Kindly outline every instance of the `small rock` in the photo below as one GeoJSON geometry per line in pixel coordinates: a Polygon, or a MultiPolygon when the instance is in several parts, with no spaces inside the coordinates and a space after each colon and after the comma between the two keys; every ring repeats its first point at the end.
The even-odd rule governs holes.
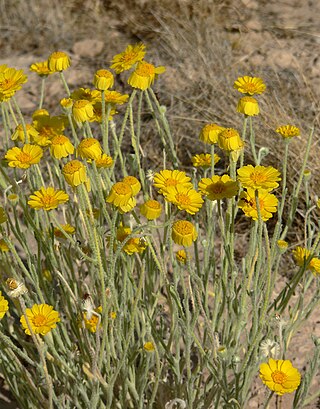
{"type": "Polygon", "coordinates": [[[101,53],[104,47],[104,42],[99,40],[95,40],[87,39],[85,40],[79,41],[74,44],[73,48],[73,52],[79,56],[82,57],[88,57],[92,58],[95,57],[101,53]]]}

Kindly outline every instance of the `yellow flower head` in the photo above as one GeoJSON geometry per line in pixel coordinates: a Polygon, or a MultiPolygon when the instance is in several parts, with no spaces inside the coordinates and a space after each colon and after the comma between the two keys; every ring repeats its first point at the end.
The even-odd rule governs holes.
{"type": "Polygon", "coordinates": [[[62,190],[56,190],[52,187],[44,188],[46,187],[41,187],[39,191],[35,191],[29,198],[28,205],[36,210],[44,209],[42,210],[48,211],[57,208],[59,204],[63,204],[69,200],[69,195],[62,190]]]}
{"type": "MultiPolygon", "coordinates": [[[[199,154],[192,156],[192,163],[194,167],[196,167],[209,168],[211,165],[211,154],[206,154],[202,153],[204,154],[199,154]]],[[[218,163],[218,162],[220,159],[220,157],[216,154],[214,154],[214,164],[218,163]]]]}
{"type": "Polygon", "coordinates": [[[300,130],[298,127],[291,125],[284,125],[277,128],[276,131],[278,133],[284,138],[291,138],[295,136],[299,136],[300,134],[300,130]]]}
{"type": "Polygon", "coordinates": [[[72,109],[73,103],[74,102],[72,98],[64,98],[60,100],[60,104],[63,109],[67,111],[72,109]]]}
{"type": "Polygon", "coordinates": [[[218,146],[222,149],[228,151],[235,151],[243,148],[244,144],[244,143],[241,139],[239,134],[235,129],[231,128],[226,128],[218,134],[218,146]]]}
{"type": "MultiPolygon", "coordinates": [[[[99,316],[97,315],[96,314],[100,314],[99,315],[102,313],[102,306],[100,306],[96,308],[95,307],[94,312],[97,313],[91,315],[90,319],[88,319],[87,314],[85,311],[83,314],[83,319],[85,324],[85,328],[89,330],[92,333],[96,333],[99,320],[99,316]]],[[[100,328],[102,328],[102,325],[100,321],[100,328]]]]}
{"type": "Polygon", "coordinates": [[[59,313],[52,308],[54,307],[46,304],[34,304],[31,309],[27,308],[26,311],[26,315],[28,320],[29,326],[28,326],[26,318],[24,315],[21,316],[20,321],[24,330],[27,335],[31,335],[29,328],[30,325],[32,331],[36,334],[44,335],[51,331],[52,329],[56,328],[56,323],[60,322],[59,313]]]}
{"type": "Polygon", "coordinates": [[[192,245],[192,242],[196,240],[198,236],[197,232],[194,226],[191,222],[184,220],[178,220],[173,223],[172,228],[172,240],[177,244],[187,247],[192,245]]]}
{"type": "Polygon", "coordinates": [[[27,82],[27,77],[22,70],[17,70],[14,68],[10,68],[5,65],[0,65],[0,102],[7,101],[19,90],[21,89],[23,83],[27,82]]]}
{"type": "Polygon", "coordinates": [[[260,373],[259,375],[262,381],[270,390],[275,392],[278,395],[282,395],[287,393],[291,393],[297,389],[300,384],[301,376],[298,370],[292,365],[291,361],[287,360],[275,360],[270,357],[268,363],[262,363],[260,366],[260,373]]]}
{"type": "Polygon", "coordinates": [[[179,263],[183,265],[186,264],[188,256],[185,250],[183,249],[181,250],[180,250],[175,253],[176,259],[179,263]]]}
{"type": "Polygon", "coordinates": [[[129,184],[122,182],[118,182],[113,185],[109,194],[105,201],[108,203],[112,203],[115,207],[122,206],[126,206],[133,195],[131,187],[129,184]]]}
{"type": "Polygon", "coordinates": [[[82,140],[78,146],[77,150],[77,154],[83,159],[91,159],[95,160],[101,158],[102,153],[102,149],[98,140],[94,138],[90,137],[82,140]]]}
{"type": "Polygon", "coordinates": [[[2,292],[0,290],[0,319],[2,319],[7,311],[8,311],[9,307],[8,306],[8,301],[2,296],[2,292]]]}
{"type": "MultiPolygon", "coordinates": [[[[265,189],[257,189],[259,200],[259,206],[262,220],[266,221],[272,217],[272,213],[275,213],[277,210],[278,200],[275,195],[271,194],[265,189]]],[[[255,190],[249,187],[245,193],[245,191],[241,193],[240,198],[238,205],[243,211],[247,217],[250,217],[254,220],[258,220],[258,212],[256,204],[255,190]]]]}
{"type": "Polygon", "coordinates": [[[72,113],[74,118],[76,122],[81,123],[91,120],[93,118],[94,114],[93,106],[91,102],[83,99],[84,100],[76,100],[73,105],[72,108],[72,113]]]}
{"type": "MultiPolygon", "coordinates": [[[[128,239],[122,249],[125,252],[129,255],[131,255],[135,253],[141,253],[145,250],[147,246],[145,241],[138,237],[133,237],[129,239],[128,239]]],[[[117,230],[116,234],[116,238],[119,242],[123,242],[132,232],[130,228],[122,225],[121,223],[117,230]]]]}
{"type": "Polygon", "coordinates": [[[74,148],[74,147],[70,141],[66,136],[62,135],[57,135],[52,138],[50,148],[50,153],[54,158],[59,159],[67,157],[69,154],[73,154],[75,149],[74,148]]]}
{"type": "Polygon", "coordinates": [[[121,105],[127,102],[129,95],[125,94],[122,94],[116,91],[112,91],[108,90],[105,93],[105,100],[106,104],[108,104],[117,105],[115,104],[121,105]]]}
{"type": "Polygon", "coordinates": [[[118,54],[113,57],[112,62],[111,68],[118,74],[124,71],[128,70],[136,63],[143,60],[146,52],[145,49],[145,45],[141,43],[133,45],[128,45],[124,52],[118,54]]]}
{"type": "Polygon", "coordinates": [[[8,252],[9,250],[9,248],[4,239],[0,239],[0,251],[3,252],[8,252]]]}
{"type": "Polygon", "coordinates": [[[99,69],[101,70],[96,71],[93,82],[94,86],[99,90],[103,91],[109,89],[107,88],[112,88],[112,87],[114,83],[114,79],[113,75],[110,71],[103,69],[99,69]]]}
{"type": "Polygon", "coordinates": [[[190,181],[192,179],[186,175],[185,172],[177,170],[163,170],[158,173],[155,173],[153,178],[154,182],[154,186],[158,189],[159,193],[163,194],[166,192],[168,187],[173,187],[179,185],[186,187],[193,187],[190,181]]]}
{"type": "Polygon", "coordinates": [[[13,140],[18,140],[24,143],[27,142],[28,141],[33,141],[39,134],[39,133],[32,125],[28,124],[26,124],[26,131],[27,135],[26,136],[22,125],[23,124],[19,124],[15,129],[15,130],[11,138],[13,140]],[[26,141],[26,137],[27,137],[27,141],[26,141]]]}
{"type": "Polygon", "coordinates": [[[123,178],[122,182],[127,184],[131,187],[132,191],[132,195],[135,196],[138,194],[141,189],[141,185],[138,179],[133,176],[127,176],[123,178]]]}
{"type": "MultiPolygon", "coordinates": [[[[61,226],[63,230],[63,231],[70,235],[76,234],[75,233],[75,227],[70,225],[71,224],[65,224],[61,226]]],[[[65,239],[66,237],[63,233],[60,228],[56,227],[54,229],[54,235],[55,237],[65,239]]]]}
{"type": "Polygon", "coordinates": [[[313,258],[312,258],[308,266],[308,268],[312,273],[315,276],[320,275],[320,259],[315,257],[313,258]]]}
{"type": "Polygon", "coordinates": [[[119,212],[122,214],[130,212],[132,210],[133,210],[137,203],[135,198],[133,197],[131,197],[126,205],[119,205],[118,208],[119,212]]]}
{"type": "Polygon", "coordinates": [[[210,178],[202,178],[199,183],[198,187],[200,192],[205,195],[210,200],[220,200],[226,198],[231,198],[238,194],[239,187],[238,182],[232,179],[227,175],[217,176],[219,175],[215,175],[210,178]]]}
{"type": "Polygon", "coordinates": [[[81,100],[85,100],[90,102],[93,104],[97,102],[101,101],[101,91],[97,90],[92,90],[88,88],[80,88],[75,90],[71,93],[70,98],[74,101],[81,100]]]}
{"type": "Polygon", "coordinates": [[[185,187],[181,185],[176,185],[178,186],[168,187],[165,196],[165,200],[172,203],[177,206],[179,210],[184,210],[188,213],[193,215],[199,211],[202,206],[203,202],[204,202],[201,196],[201,194],[191,187],[185,187]]]}
{"type": "Polygon", "coordinates": [[[260,111],[258,103],[258,101],[254,98],[250,96],[245,96],[240,99],[237,106],[237,112],[241,113],[247,116],[253,116],[258,115],[260,111]]]}
{"type": "Polygon", "coordinates": [[[52,138],[58,135],[62,135],[64,130],[66,126],[65,117],[59,116],[50,116],[46,110],[38,110],[34,112],[32,126],[38,131],[38,135],[34,136],[33,139],[36,144],[44,147],[50,145],[52,138]]]}
{"type": "Polygon", "coordinates": [[[61,51],[56,51],[51,54],[48,59],[48,66],[50,71],[55,72],[60,72],[65,70],[70,67],[71,63],[70,57],[65,53],[61,51]]]}
{"type": "MultiPolygon", "coordinates": [[[[102,104],[100,101],[93,104],[93,117],[92,117],[88,120],[91,122],[96,122],[94,121],[101,123],[102,121],[102,104]]],[[[107,117],[106,115],[106,120],[111,121],[116,113],[118,113],[113,107],[109,112],[109,116],[107,117]]],[[[105,108],[105,112],[107,115],[107,105],[105,108]]]]}
{"type": "Polygon", "coordinates": [[[44,61],[31,64],[30,69],[30,71],[37,73],[40,77],[46,77],[51,74],[53,73],[49,68],[48,64],[48,60],[46,60],[44,61]]]}
{"type": "Polygon", "coordinates": [[[240,77],[235,81],[234,86],[235,89],[244,94],[252,95],[257,94],[261,94],[265,91],[266,87],[266,86],[261,78],[257,77],[243,76],[244,77],[240,77]]]}
{"type": "Polygon", "coordinates": [[[211,124],[206,124],[201,130],[199,137],[199,139],[205,143],[209,144],[213,144],[217,143],[219,133],[225,129],[225,128],[214,123],[209,123],[211,124]]]}
{"type": "Polygon", "coordinates": [[[276,182],[281,180],[280,176],[280,172],[276,169],[270,166],[268,167],[247,165],[242,167],[237,170],[238,175],[238,179],[244,188],[263,189],[270,191],[278,187],[280,185],[276,182]]]}
{"type": "Polygon", "coordinates": [[[152,64],[148,63],[144,61],[140,61],[135,70],[131,74],[128,80],[128,84],[133,87],[141,90],[145,90],[150,87],[151,87],[158,74],[164,73],[166,69],[162,66],[156,67],[152,64]]]}
{"type": "Polygon", "coordinates": [[[158,201],[154,200],[147,200],[147,201],[143,203],[140,207],[140,213],[149,220],[153,220],[159,217],[160,217],[162,211],[162,207],[160,203],[158,201]]]}
{"type": "Polygon", "coordinates": [[[143,347],[145,351],[149,352],[153,352],[155,350],[155,346],[154,346],[153,342],[149,341],[145,343],[144,343],[143,347]]]}
{"type": "Polygon", "coordinates": [[[108,154],[103,153],[100,157],[95,159],[95,161],[97,168],[109,168],[113,165],[113,161],[112,157],[107,155],[108,154]]]}
{"type": "Polygon", "coordinates": [[[43,150],[38,146],[29,144],[25,144],[21,149],[17,147],[12,148],[8,150],[5,156],[7,160],[10,167],[15,167],[23,169],[28,169],[31,165],[39,163],[43,155],[43,150]]]}
{"type": "Polygon", "coordinates": [[[284,253],[287,250],[288,246],[288,242],[284,240],[278,240],[277,243],[278,249],[279,247],[280,252],[284,253]]]}
{"type": "Polygon", "coordinates": [[[306,266],[308,269],[308,267],[306,264],[307,259],[310,257],[311,253],[309,250],[300,246],[297,246],[293,251],[292,249],[293,256],[295,261],[298,266],[306,266]]]}
{"type": "Polygon", "coordinates": [[[76,160],[72,160],[63,166],[62,173],[66,181],[70,186],[75,187],[83,183],[88,183],[88,179],[86,173],[86,167],[80,161],[76,160]]]}

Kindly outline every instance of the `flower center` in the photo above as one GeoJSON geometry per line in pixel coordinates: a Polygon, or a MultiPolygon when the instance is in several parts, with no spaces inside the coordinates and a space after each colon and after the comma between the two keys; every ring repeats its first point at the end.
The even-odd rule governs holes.
{"type": "Polygon", "coordinates": [[[141,76],[145,77],[149,77],[154,75],[155,73],[155,69],[153,65],[148,63],[141,63],[136,70],[136,73],[141,76]]]}
{"type": "Polygon", "coordinates": [[[51,54],[51,58],[56,59],[65,58],[66,56],[66,54],[64,52],[58,51],[56,52],[55,52],[51,54]]]}
{"type": "Polygon", "coordinates": [[[271,375],[274,382],[279,384],[283,384],[287,379],[287,375],[284,373],[280,371],[274,371],[271,375]]]}
{"type": "Polygon", "coordinates": [[[110,78],[112,77],[112,74],[107,70],[100,70],[95,74],[99,77],[110,78]]]}
{"type": "Polygon", "coordinates": [[[231,128],[227,128],[227,129],[221,132],[221,135],[226,139],[227,139],[239,136],[239,135],[237,131],[231,128]]]}
{"type": "Polygon", "coordinates": [[[243,88],[247,93],[248,93],[256,91],[257,88],[255,84],[251,82],[247,83],[243,86],[243,88]]]}
{"type": "Polygon", "coordinates": [[[28,163],[32,160],[32,156],[28,153],[22,152],[17,156],[17,160],[21,162],[22,163],[28,163]]]}
{"type": "Polygon", "coordinates": [[[57,136],[52,140],[52,145],[63,145],[66,141],[67,143],[67,138],[65,136],[61,135],[57,136]]]}
{"type": "Polygon", "coordinates": [[[186,236],[192,234],[193,230],[193,226],[190,222],[186,221],[177,221],[174,227],[177,233],[183,236],[186,236]]]}
{"type": "Polygon", "coordinates": [[[9,89],[13,86],[14,82],[12,79],[5,79],[0,83],[0,87],[4,89],[4,90],[8,90],[9,89]]]}
{"type": "Polygon", "coordinates": [[[63,171],[65,173],[69,174],[73,174],[78,171],[79,171],[82,165],[79,161],[71,161],[64,166],[63,171]]]}
{"type": "Polygon", "coordinates": [[[225,187],[223,183],[222,182],[218,182],[209,186],[208,189],[209,192],[215,194],[221,194],[225,189],[225,187]]]}
{"type": "Polygon", "coordinates": [[[160,208],[160,204],[156,201],[155,200],[151,200],[147,203],[148,205],[148,207],[154,209],[158,209],[160,208]]]}
{"type": "Polygon", "coordinates": [[[113,187],[113,188],[118,195],[126,195],[131,193],[132,192],[130,186],[128,184],[121,182],[117,182],[113,187]]]}
{"type": "Polygon", "coordinates": [[[42,199],[43,204],[46,206],[50,206],[54,200],[54,199],[55,198],[50,195],[44,195],[42,199]]]}
{"type": "Polygon", "coordinates": [[[167,179],[165,183],[166,187],[172,186],[176,186],[178,183],[179,182],[175,179],[170,178],[168,179],[167,179]]]}
{"type": "Polygon", "coordinates": [[[267,179],[265,173],[259,171],[255,171],[257,172],[253,172],[250,176],[250,179],[255,183],[261,183],[266,181],[267,179]]]}
{"type": "Polygon", "coordinates": [[[82,143],[80,144],[82,148],[89,148],[97,143],[97,141],[93,138],[88,138],[86,139],[80,142],[82,143]]]}
{"type": "Polygon", "coordinates": [[[123,54],[122,59],[123,62],[129,62],[135,59],[136,57],[136,53],[132,52],[127,52],[123,54]]]}
{"type": "Polygon", "coordinates": [[[46,321],[47,321],[46,317],[40,314],[36,316],[33,319],[33,324],[37,327],[39,327],[45,325],[46,321]]]}
{"type": "Polygon", "coordinates": [[[178,193],[175,197],[176,197],[177,202],[183,205],[189,205],[191,202],[190,197],[189,199],[188,195],[182,193],[178,193]]]}

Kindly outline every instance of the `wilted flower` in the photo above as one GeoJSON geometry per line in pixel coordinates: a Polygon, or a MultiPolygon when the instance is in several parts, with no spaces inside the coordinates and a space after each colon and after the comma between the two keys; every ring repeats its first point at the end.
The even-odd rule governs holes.
{"type": "Polygon", "coordinates": [[[276,131],[278,133],[284,138],[291,138],[295,136],[299,136],[300,134],[300,130],[298,127],[291,125],[284,125],[277,128],[276,131]]]}
{"type": "Polygon", "coordinates": [[[128,80],[128,84],[133,87],[141,90],[145,90],[151,86],[156,78],[158,74],[165,72],[166,68],[162,66],[156,67],[152,64],[148,63],[144,61],[140,61],[134,71],[133,71],[128,80]]]}
{"type": "Polygon", "coordinates": [[[114,83],[114,79],[113,74],[109,71],[105,69],[101,69],[95,72],[93,83],[94,85],[98,90],[104,91],[112,87],[114,83]]]}
{"type": "Polygon", "coordinates": [[[217,143],[219,133],[225,129],[225,128],[214,123],[210,123],[205,125],[204,126],[201,130],[199,137],[199,139],[205,143],[209,144],[213,144],[217,143]]]}
{"type": "Polygon", "coordinates": [[[71,63],[70,57],[65,53],[60,51],[56,51],[58,52],[54,52],[49,56],[48,61],[48,66],[50,71],[55,72],[60,72],[65,70],[70,67],[71,63]]]}
{"type": "Polygon", "coordinates": [[[173,223],[172,228],[172,238],[175,243],[186,247],[191,246],[194,240],[195,241],[196,240],[198,235],[196,230],[194,226],[191,222],[184,220],[178,220],[173,223]]]}
{"type": "Polygon", "coordinates": [[[147,200],[147,201],[143,203],[140,207],[140,213],[144,216],[149,220],[153,220],[157,218],[161,215],[162,210],[162,206],[161,205],[158,201],[154,200],[147,200]]]}
{"type": "Polygon", "coordinates": [[[237,111],[247,116],[253,116],[258,115],[260,111],[259,107],[258,102],[255,98],[249,96],[245,96],[240,99],[237,106],[237,111]]]}

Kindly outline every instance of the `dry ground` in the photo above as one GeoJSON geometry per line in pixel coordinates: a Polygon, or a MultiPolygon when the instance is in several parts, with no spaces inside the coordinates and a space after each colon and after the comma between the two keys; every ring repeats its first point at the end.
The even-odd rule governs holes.
{"type": "MultiPolygon", "coordinates": [[[[1,50],[0,63],[28,70],[29,64],[46,58],[53,51],[59,49],[66,51],[72,56],[73,66],[66,74],[71,87],[91,86],[92,75],[97,68],[107,68],[113,55],[121,51],[127,44],[142,41],[147,44],[151,61],[167,66],[167,72],[155,86],[162,103],[167,106],[169,120],[173,129],[179,156],[187,166],[191,154],[201,152],[202,146],[196,142],[200,128],[207,121],[213,121],[225,126],[240,128],[242,119],[235,111],[238,95],[232,88],[233,81],[240,75],[254,75],[263,77],[268,86],[268,92],[260,98],[262,113],[258,120],[257,144],[270,147],[269,164],[279,165],[282,157],[281,149],[274,149],[278,144],[274,129],[281,124],[292,123],[302,128],[302,137],[293,142],[290,156],[289,177],[292,183],[297,176],[307,135],[313,124],[316,128],[310,161],[312,173],[312,196],[316,197],[320,193],[319,130],[320,62],[320,2],[316,0],[225,0],[172,0],[93,0],[88,2],[81,0],[58,1],[40,0],[0,0],[0,44],[1,50]]],[[[290,356],[301,370],[306,366],[312,344],[310,334],[320,335],[317,312],[293,339],[290,356]]],[[[29,81],[18,95],[18,99],[25,113],[30,114],[36,107],[40,82],[35,74],[29,74],[29,81]]],[[[144,145],[148,166],[157,167],[159,163],[159,147],[146,128],[144,145]]],[[[54,110],[57,102],[64,95],[57,78],[48,78],[48,97],[45,107],[54,110]]],[[[294,243],[299,234],[299,230],[293,230],[289,237],[294,243]]],[[[250,408],[258,408],[262,400],[258,398],[250,404],[250,408]]],[[[290,400],[283,403],[283,408],[290,408],[290,400]]],[[[256,383],[261,396],[262,384],[256,383]]],[[[3,408],[9,408],[8,403],[3,402],[3,408]]],[[[309,409],[318,407],[313,403],[309,409]]]]}

